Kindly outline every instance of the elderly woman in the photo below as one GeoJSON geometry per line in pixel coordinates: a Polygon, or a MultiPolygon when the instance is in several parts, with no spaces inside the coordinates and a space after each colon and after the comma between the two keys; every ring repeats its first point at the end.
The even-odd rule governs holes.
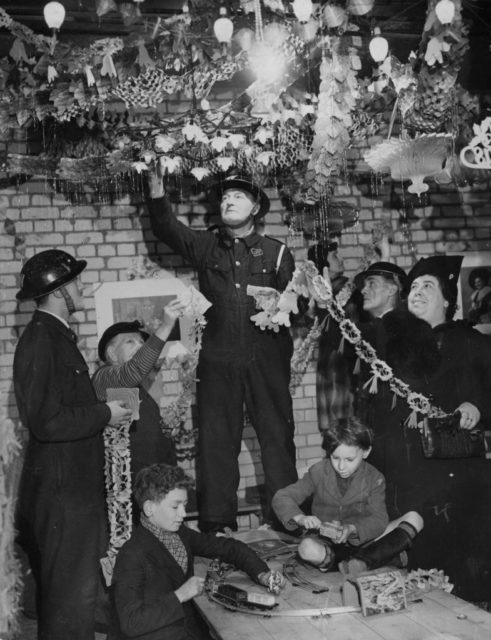
{"type": "MultiPolygon", "coordinates": [[[[370,424],[384,424],[384,438],[379,445],[384,447],[384,473],[387,481],[389,517],[393,518],[404,513],[409,507],[421,513],[425,523],[424,533],[415,542],[411,555],[412,567],[443,569],[455,586],[455,594],[472,601],[489,601],[491,597],[491,511],[489,507],[491,494],[491,462],[483,458],[429,459],[423,456],[420,429],[409,429],[407,419],[411,412],[406,402],[398,398],[395,407],[386,388],[369,401],[370,424]]],[[[452,320],[456,309],[458,277],[462,260],[462,256],[435,256],[419,260],[408,275],[407,311],[391,312],[384,317],[384,331],[379,333],[373,343],[379,355],[391,365],[395,376],[407,383],[412,391],[421,393],[446,412],[461,411],[460,428],[467,429],[481,427],[491,414],[490,397],[491,373],[491,339],[473,329],[465,322],[452,320]]]]}

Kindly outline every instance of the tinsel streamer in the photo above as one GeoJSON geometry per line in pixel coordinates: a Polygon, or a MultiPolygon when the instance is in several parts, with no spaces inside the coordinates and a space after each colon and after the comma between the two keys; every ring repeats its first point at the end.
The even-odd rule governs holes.
{"type": "Polygon", "coordinates": [[[105,475],[106,497],[110,535],[109,544],[106,557],[101,559],[101,564],[106,584],[110,587],[115,560],[121,546],[130,538],[132,530],[131,474],[131,461],[129,431],[131,425],[131,421],[120,427],[108,427],[104,430],[105,466],[105,475]]]}
{"type": "Polygon", "coordinates": [[[324,327],[324,319],[320,324],[318,318],[315,318],[314,322],[309,332],[303,341],[295,349],[291,359],[291,373],[290,392],[293,393],[298,386],[306,370],[316,345],[317,344],[324,327]]]}
{"type": "Polygon", "coordinates": [[[6,418],[6,404],[0,411],[0,505],[0,558],[0,637],[13,637],[18,628],[18,616],[20,609],[20,596],[22,592],[22,586],[21,567],[14,550],[14,542],[16,534],[14,521],[17,488],[21,469],[21,444],[17,436],[15,423],[11,420],[6,418]]]}

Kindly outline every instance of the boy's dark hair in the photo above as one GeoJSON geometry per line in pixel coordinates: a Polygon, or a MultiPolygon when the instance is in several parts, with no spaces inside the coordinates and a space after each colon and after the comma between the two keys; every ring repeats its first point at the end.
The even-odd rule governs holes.
{"type": "Polygon", "coordinates": [[[157,502],[164,498],[169,492],[176,488],[183,489],[188,489],[192,487],[194,483],[191,477],[187,476],[182,468],[162,463],[157,463],[140,470],[136,476],[134,486],[134,498],[140,509],[143,509],[144,502],[148,500],[157,502]]]}
{"type": "Polygon", "coordinates": [[[333,422],[331,426],[323,432],[322,447],[329,456],[340,445],[356,446],[365,451],[366,451],[372,446],[373,434],[371,429],[364,424],[356,416],[349,416],[351,417],[341,418],[333,422]]]}

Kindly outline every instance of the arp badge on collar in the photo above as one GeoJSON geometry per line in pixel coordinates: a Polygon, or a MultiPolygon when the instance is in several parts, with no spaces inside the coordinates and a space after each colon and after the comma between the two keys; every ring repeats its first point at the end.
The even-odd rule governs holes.
{"type": "Polygon", "coordinates": [[[250,251],[253,256],[254,257],[258,257],[263,255],[263,250],[260,248],[251,248],[251,250],[250,251]]]}

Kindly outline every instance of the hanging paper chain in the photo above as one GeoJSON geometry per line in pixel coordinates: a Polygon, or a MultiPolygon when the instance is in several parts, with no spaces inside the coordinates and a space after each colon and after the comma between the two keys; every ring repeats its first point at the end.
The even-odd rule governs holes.
{"type": "MultiPolygon", "coordinates": [[[[372,374],[366,385],[371,393],[376,393],[378,389],[378,382],[386,382],[395,396],[403,398],[412,411],[407,421],[408,427],[418,427],[417,413],[432,417],[442,417],[448,414],[440,408],[434,406],[428,398],[422,394],[411,391],[410,387],[403,381],[395,377],[391,368],[387,363],[377,357],[375,349],[366,341],[362,339],[360,331],[353,321],[347,318],[344,310],[334,296],[329,282],[320,275],[313,262],[305,261],[297,265],[291,280],[282,294],[278,298],[275,309],[268,311],[269,321],[281,325],[289,326],[288,312],[293,311],[297,308],[297,297],[301,295],[315,301],[321,307],[326,308],[329,316],[339,323],[341,333],[344,338],[354,345],[358,357],[370,366],[372,374]]],[[[256,320],[257,325],[261,320],[256,320]]]]}

